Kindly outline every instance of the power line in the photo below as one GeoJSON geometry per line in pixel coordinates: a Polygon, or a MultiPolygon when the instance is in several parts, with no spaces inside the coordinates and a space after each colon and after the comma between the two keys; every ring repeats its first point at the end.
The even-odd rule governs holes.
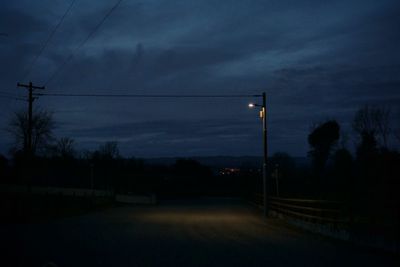
{"type": "Polygon", "coordinates": [[[34,95],[40,96],[63,97],[100,97],[109,98],[113,97],[118,98],[241,98],[258,97],[262,97],[262,95],[240,94],[234,95],[236,94],[229,94],[211,95],[203,94],[205,95],[195,94],[191,95],[187,94],[173,94],[169,95],[165,94],[76,94],[54,93],[37,93],[34,95]]]}
{"type": "Polygon", "coordinates": [[[53,73],[44,84],[45,86],[54,79],[54,78],[61,70],[75,55],[79,49],[85,45],[85,44],[95,33],[102,25],[105,21],[119,5],[123,0],[118,0],[118,1],[106,14],[102,19],[94,28],[89,34],[74,50],[60,66],[60,67],[53,72],[53,73]]]}
{"type": "Polygon", "coordinates": [[[0,91],[0,96],[4,97],[2,98],[7,98],[7,97],[11,99],[11,98],[14,99],[18,98],[22,99],[22,97],[18,95],[9,93],[10,92],[0,91]]]}
{"type": "Polygon", "coordinates": [[[0,94],[12,96],[17,96],[14,94],[12,94],[8,92],[4,91],[0,91],[0,94]]]}
{"type": "Polygon", "coordinates": [[[19,100],[26,101],[26,99],[20,97],[10,96],[4,95],[0,95],[0,98],[11,99],[15,100],[19,100]]]}
{"type": "Polygon", "coordinates": [[[26,77],[27,78],[30,73],[31,72],[34,65],[38,59],[42,54],[45,49],[52,38],[62,23],[64,19],[70,11],[72,8],[76,0],[72,0],[70,4],[67,9],[62,16],[59,21],[54,28],[42,46],[39,52],[32,61],[27,70],[24,76],[24,81],[26,77]]]}

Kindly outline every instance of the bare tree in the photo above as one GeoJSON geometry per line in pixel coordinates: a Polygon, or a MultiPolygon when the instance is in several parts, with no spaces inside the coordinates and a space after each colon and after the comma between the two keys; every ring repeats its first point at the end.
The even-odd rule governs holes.
{"type": "Polygon", "coordinates": [[[101,156],[104,158],[111,159],[115,159],[119,157],[119,152],[118,143],[116,142],[107,142],[105,143],[99,147],[99,151],[101,156]]]}
{"type": "Polygon", "coordinates": [[[391,131],[390,122],[390,116],[391,112],[389,108],[385,108],[383,107],[379,109],[378,114],[378,133],[382,139],[382,140],[384,147],[387,147],[388,139],[389,135],[391,131]]]}
{"type": "Polygon", "coordinates": [[[396,123],[396,128],[392,130],[393,137],[400,143],[400,119],[399,121],[400,115],[400,109],[398,109],[395,116],[397,120],[396,119],[397,125],[396,123]]]}
{"type": "MultiPolygon", "coordinates": [[[[50,112],[41,110],[34,113],[32,119],[32,153],[40,152],[45,150],[47,146],[53,139],[53,131],[55,124],[54,125],[53,114],[50,112]]],[[[28,113],[24,111],[18,111],[20,112],[15,112],[9,123],[8,131],[13,135],[15,140],[15,144],[13,150],[24,150],[25,152],[29,151],[28,144],[28,113]]]]}
{"type": "Polygon", "coordinates": [[[394,133],[395,138],[400,142],[400,129],[397,129],[394,133]]]}
{"type": "Polygon", "coordinates": [[[58,140],[55,146],[55,152],[56,156],[62,157],[65,158],[73,158],[75,155],[76,154],[74,146],[74,140],[71,138],[66,137],[62,137],[62,138],[58,140]]]}
{"type": "Polygon", "coordinates": [[[360,137],[367,135],[372,137],[381,142],[381,146],[387,147],[387,143],[390,132],[390,109],[383,107],[371,107],[367,105],[357,111],[353,121],[353,128],[356,133],[360,137]]]}

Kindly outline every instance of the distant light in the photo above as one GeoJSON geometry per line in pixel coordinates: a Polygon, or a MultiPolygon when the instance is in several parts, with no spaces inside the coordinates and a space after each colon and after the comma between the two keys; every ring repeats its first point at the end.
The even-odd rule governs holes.
{"type": "Polygon", "coordinates": [[[253,103],[249,103],[248,106],[250,108],[254,108],[255,106],[255,104],[253,103]]]}

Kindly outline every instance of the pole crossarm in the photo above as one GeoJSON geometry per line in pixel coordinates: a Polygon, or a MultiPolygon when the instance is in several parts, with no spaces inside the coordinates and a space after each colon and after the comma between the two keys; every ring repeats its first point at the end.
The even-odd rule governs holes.
{"type": "Polygon", "coordinates": [[[31,84],[27,84],[17,83],[17,86],[20,87],[24,87],[30,89],[28,88],[37,89],[42,89],[42,90],[46,88],[43,86],[35,86],[30,83],[31,84]]]}

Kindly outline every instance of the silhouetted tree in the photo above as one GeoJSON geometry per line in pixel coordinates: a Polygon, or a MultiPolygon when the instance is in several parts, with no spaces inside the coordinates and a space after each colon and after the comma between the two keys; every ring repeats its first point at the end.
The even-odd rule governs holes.
{"type": "Polygon", "coordinates": [[[65,137],[61,137],[56,143],[54,149],[55,156],[63,158],[74,158],[76,153],[74,146],[74,140],[71,138],[65,137]]]}
{"type": "Polygon", "coordinates": [[[8,168],[8,159],[2,155],[0,153],[0,183],[3,182],[6,177],[6,173],[8,168]]]}
{"type": "MultiPolygon", "coordinates": [[[[53,114],[48,111],[41,110],[33,113],[32,122],[32,153],[41,152],[45,151],[48,145],[53,139],[53,131],[55,124],[53,118],[53,114]]],[[[15,152],[19,150],[28,151],[28,113],[24,111],[18,111],[20,112],[15,112],[9,123],[8,131],[14,136],[15,140],[14,148],[12,150],[15,152]]]]}
{"type": "Polygon", "coordinates": [[[344,173],[350,170],[351,170],[352,165],[353,161],[353,158],[351,154],[347,149],[343,148],[337,150],[336,151],[333,157],[334,168],[337,170],[339,170],[340,173],[344,173]]]}
{"type": "Polygon", "coordinates": [[[119,152],[118,143],[113,141],[111,142],[107,142],[99,147],[99,153],[102,158],[107,159],[115,159],[119,157],[119,152]]]}
{"type": "Polygon", "coordinates": [[[395,138],[396,138],[399,143],[400,141],[400,129],[396,129],[398,130],[394,131],[394,133],[393,133],[395,138]]]}
{"type": "Polygon", "coordinates": [[[327,161],[333,146],[336,144],[339,139],[340,133],[340,127],[338,123],[334,120],[330,120],[318,126],[310,133],[308,137],[308,141],[312,149],[309,153],[313,160],[314,165],[318,172],[322,171],[327,161]]]}
{"type": "Polygon", "coordinates": [[[366,131],[361,134],[361,141],[358,146],[357,149],[357,158],[362,160],[366,159],[370,159],[375,155],[378,153],[377,141],[375,136],[373,132],[368,132],[366,131]]]}
{"type": "Polygon", "coordinates": [[[388,136],[390,132],[390,109],[383,107],[372,107],[367,105],[357,111],[353,120],[353,128],[356,133],[360,139],[367,138],[376,140],[376,142],[381,141],[381,145],[386,148],[387,144],[388,136]]]}
{"type": "Polygon", "coordinates": [[[333,170],[335,177],[334,185],[338,186],[334,189],[340,193],[347,201],[354,187],[353,166],[353,158],[350,152],[345,148],[341,148],[336,150],[333,156],[333,170]]]}

